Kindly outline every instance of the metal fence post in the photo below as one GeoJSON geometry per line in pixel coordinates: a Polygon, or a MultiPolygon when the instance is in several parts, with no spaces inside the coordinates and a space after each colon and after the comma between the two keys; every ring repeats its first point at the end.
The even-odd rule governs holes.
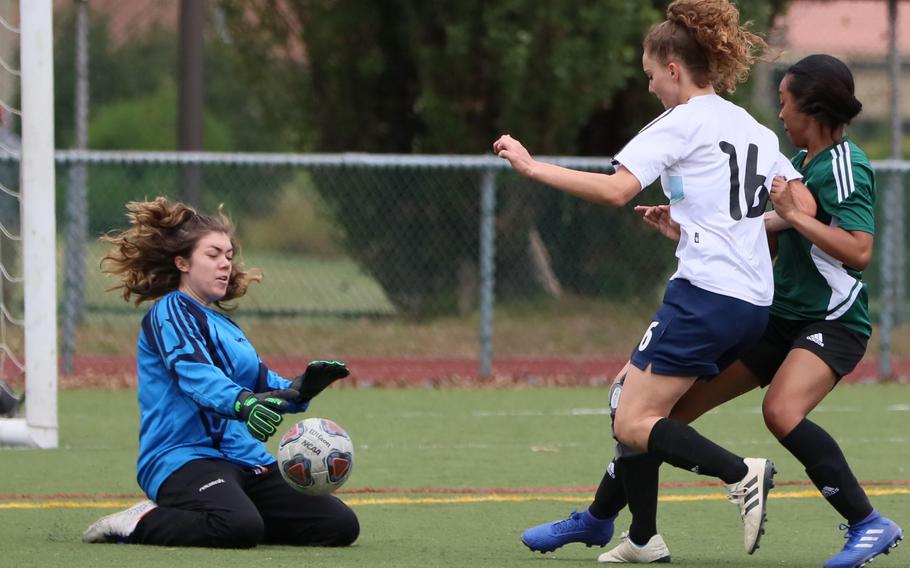
{"type": "Polygon", "coordinates": [[[487,378],[492,376],[493,337],[493,320],[495,277],[495,220],[496,194],[495,171],[487,169],[483,172],[480,191],[479,261],[480,273],[480,377],[487,378]]]}
{"type": "MultiPolygon", "coordinates": [[[[85,267],[87,228],[87,164],[77,162],[70,165],[66,198],[66,212],[63,308],[62,343],[63,373],[68,374],[73,371],[73,358],[76,348],[76,324],[84,319],[85,305],[85,267]]],[[[85,150],[88,146],[89,78],[88,20],[88,0],[79,0],[76,4],[75,81],[74,143],[76,150],[85,150]]]]}
{"type": "Polygon", "coordinates": [[[894,291],[894,319],[895,325],[902,325],[907,322],[906,305],[907,300],[906,281],[906,261],[905,220],[906,203],[905,190],[901,174],[895,173],[896,181],[891,189],[895,194],[892,205],[894,228],[893,232],[894,244],[894,272],[895,276],[894,291]]]}
{"type": "Polygon", "coordinates": [[[85,278],[86,258],[87,214],[86,164],[74,163],[69,165],[68,185],[65,202],[64,257],[64,283],[62,309],[62,354],[64,375],[73,372],[73,359],[76,348],[76,325],[84,317],[85,305],[85,278]]]}
{"type": "MultiPolygon", "coordinates": [[[[889,94],[889,103],[891,130],[891,159],[897,162],[903,158],[903,118],[901,114],[901,53],[898,47],[898,0],[888,0],[889,38],[888,42],[889,94]]],[[[897,325],[904,323],[905,319],[906,285],[905,272],[905,261],[906,249],[904,237],[904,214],[905,204],[904,191],[896,173],[895,180],[888,190],[895,194],[890,197],[888,212],[892,209],[894,214],[891,219],[894,223],[891,227],[893,238],[892,247],[894,277],[892,303],[892,322],[897,325]]]]}
{"type": "Polygon", "coordinates": [[[895,321],[897,292],[896,257],[898,250],[896,246],[897,239],[903,239],[903,234],[898,232],[899,225],[896,221],[896,216],[900,213],[895,206],[895,202],[901,189],[902,172],[895,170],[888,177],[884,192],[882,209],[883,215],[880,264],[881,283],[880,300],[880,322],[879,327],[880,343],[879,366],[879,380],[892,377],[893,373],[892,362],[892,338],[895,321]]]}

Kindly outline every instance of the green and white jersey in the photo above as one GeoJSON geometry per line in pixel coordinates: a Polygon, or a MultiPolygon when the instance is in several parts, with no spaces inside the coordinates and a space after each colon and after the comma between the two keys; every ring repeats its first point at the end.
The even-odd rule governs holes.
{"type": "MultiPolygon", "coordinates": [[[[795,230],[790,229],[780,233],[778,241],[778,253],[774,266],[775,293],[771,313],[782,318],[794,320],[837,320],[852,330],[870,336],[872,329],[868,308],[868,297],[861,271],[845,265],[824,252],[795,230]]],[[[791,161],[804,177],[803,181],[813,195],[818,205],[816,219],[823,223],[850,231],[860,231],[874,234],[875,179],[873,170],[865,153],[846,136],[838,142],[814,156],[809,163],[802,165],[807,151],[800,151],[791,161]]]]}

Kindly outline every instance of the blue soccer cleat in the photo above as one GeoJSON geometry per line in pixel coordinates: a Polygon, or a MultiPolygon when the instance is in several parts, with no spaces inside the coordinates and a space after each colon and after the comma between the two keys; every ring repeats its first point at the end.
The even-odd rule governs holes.
{"type": "Polygon", "coordinates": [[[865,519],[853,525],[840,525],[841,529],[848,530],[844,536],[848,540],[842,550],[824,564],[824,568],[859,568],[866,565],[875,557],[882,553],[888,554],[892,548],[896,547],[902,538],[902,530],[897,524],[874,511],[865,519]]]}
{"type": "Polygon", "coordinates": [[[613,537],[615,516],[602,520],[595,517],[586,510],[582,512],[573,511],[568,518],[558,521],[543,524],[527,529],[523,534],[521,540],[529,549],[543,553],[550,552],[569,543],[577,542],[585,544],[589,547],[594,546],[605,546],[613,537]]]}

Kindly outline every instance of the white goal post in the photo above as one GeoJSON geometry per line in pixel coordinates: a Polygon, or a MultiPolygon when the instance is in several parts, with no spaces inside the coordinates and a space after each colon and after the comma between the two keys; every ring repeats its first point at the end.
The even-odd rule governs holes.
{"type": "Polygon", "coordinates": [[[53,49],[52,0],[19,0],[19,12],[21,131],[20,176],[22,254],[24,289],[25,418],[0,419],[0,445],[52,448],[58,447],[57,376],[57,335],[55,191],[53,80],[53,49]]]}

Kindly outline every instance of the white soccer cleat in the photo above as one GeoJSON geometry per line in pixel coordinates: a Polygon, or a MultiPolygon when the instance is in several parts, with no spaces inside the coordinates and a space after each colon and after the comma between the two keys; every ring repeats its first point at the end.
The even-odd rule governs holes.
{"type": "Polygon", "coordinates": [[[659,534],[654,535],[644,546],[635,545],[628,537],[628,533],[624,531],[621,535],[621,541],[619,545],[598,557],[598,562],[605,563],[671,563],[670,551],[662,538],[659,534]]]}
{"type": "Polygon", "coordinates": [[[743,479],[736,483],[727,485],[729,501],[739,506],[741,516],[744,526],[744,546],[748,554],[753,554],[759,547],[759,542],[764,530],[764,525],[767,519],[766,504],[769,491],[773,486],[773,476],[777,472],[773,463],[769,460],[761,458],[745,458],[744,461],[748,468],[747,473],[743,479]]]}
{"type": "Polygon", "coordinates": [[[157,507],[153,501],[147,500],[136,504],[125,510],[102,517],[90,526],[83,534],[83,542],[90,543],[128,543],[131,536],[140,520],[149,512],[157,507]]]}

